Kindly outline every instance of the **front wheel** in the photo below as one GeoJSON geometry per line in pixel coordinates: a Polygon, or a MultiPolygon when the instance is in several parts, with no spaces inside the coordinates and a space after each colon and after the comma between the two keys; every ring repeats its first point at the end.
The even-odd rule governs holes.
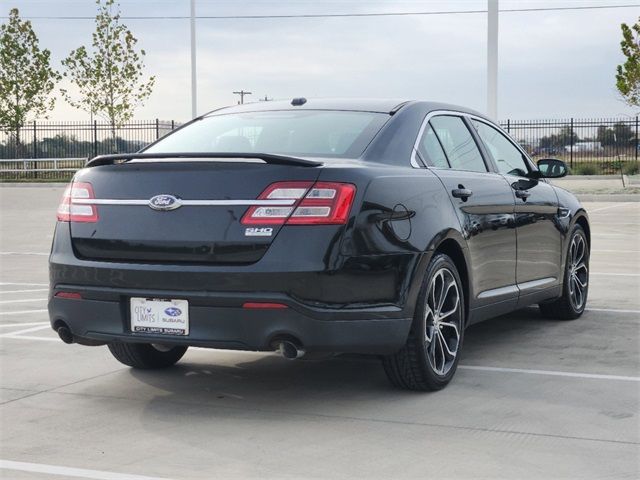
{"type": "Polygon", "coordinates": [[[584,229],[579,225],[575,225],[570,238],[564,275],[562,296],[556,300],[539,304],[540,311],[544,317],[553,319],[570,320],[580,317],[584,311],[587,301],[589,277],[589,247],[584,229]]]}
{"type": "Polygon", "coordinates": [[[436,254],[430,262],[420,294],[411,331],[404,347],[396,353],[383,358],[383,366],[390,381],[399,388],[422,391],[439,390],[448,384],[456,371],[464,334],[464,319],[465,305],[462,284],[456,266],[446,254],[436,254]]]}
{"type": "Polygon", "coordinates": [[[157,369],[170,367],[179,361],[185,353],[188,347],[186,346],[168,346],[156,344],[142,344],[118,342],[114,342],[107,345],[110,351],[117,360],[125,365],[135,368],[142,369],[157,369]]]}

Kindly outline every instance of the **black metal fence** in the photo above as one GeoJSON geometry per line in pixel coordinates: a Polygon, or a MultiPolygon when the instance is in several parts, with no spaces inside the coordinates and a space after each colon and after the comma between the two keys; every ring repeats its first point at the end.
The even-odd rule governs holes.
{"type": "MultiPolygon", "coordinates": [[[[104,122],[60,122],[46,121],[29,123],[17,132],[0,131],[0,180],[22,179],[65,180],[70,177],[74,168],[80,168],[85,159],[101,154],[136,151],[168,133],[179,125],[176,121],[162,121],[157,119],[150,121],[134,121],[113,130],[109,124],[104,122]]],[[[500,123],[535,159],[553,157],[565,160],[575,174],[592,174],[637,173],[640,150],[638,117],[625,118],[546,120],[505,120],[500,123]]]]}
{"type": "Polygon", "coordinates": [[[100,154],[130,152],[138,149],[156,140],[180,125],[174,121],[164,121],[157,119],[149,121],[132,121],[120,127],[113,129],[109,123],[96,121],[90,122],[56,122],[50,121],[32,122],[26,125],[18,132],[0,131],[0,158],[7,159],[19,159],[92,157],[100,154]]]}
{"type": "Polygon", "coordinates": [[[631,174],[638,172],[638,162],[640,153],[639,136],[639,117],[623,118],[547,120],[507,120],[501,122],[502,127],[528,151],[535,159],[547,157],[559,158],[569,164],[574,174],[612,174],[621,172],[631,174]]]}

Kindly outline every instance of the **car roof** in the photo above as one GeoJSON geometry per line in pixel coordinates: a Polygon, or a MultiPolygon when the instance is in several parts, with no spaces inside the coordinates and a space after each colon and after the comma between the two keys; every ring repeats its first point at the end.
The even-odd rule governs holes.
{"type": "Polygon", "coordinates": [[[292,104],[293,99],[270,101],[261,101],[225,107],[210,112],[205,115],[220,115],[236,113],[284,110],[327,110],[372,112],[392,114],[409,104],[421,107],[423,111],[427,112],[435,110],[449,110],[483,116],[482,114],[464,107],[444,103],[385,98],[381,99],[365,98],[304,98],[304,103],[297,105],[292,104]]]}
{"type": "Polygon", "coordinates": [[[293,99],[255,102],[221,108],[210,113],[215,115],[221,114],[278,110],[333,110],[356,111],[362,111],[384,113],[390,113],[406,102],[406,100],[398,99],[376,99],[354,98],[304,98],[304,103],[301,105],[292,105],[293,99]]]}

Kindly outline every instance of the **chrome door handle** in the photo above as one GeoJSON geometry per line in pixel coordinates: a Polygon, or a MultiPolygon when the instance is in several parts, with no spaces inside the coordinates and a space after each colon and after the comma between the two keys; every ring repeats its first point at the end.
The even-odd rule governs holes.
{"type": "Polygon", "coordinates": [[[470,190],[465,188],[458,188],[452,190],[452,195],[453,197],[463,199],[461,200],[465,201],[474,193],[470,190]]]}

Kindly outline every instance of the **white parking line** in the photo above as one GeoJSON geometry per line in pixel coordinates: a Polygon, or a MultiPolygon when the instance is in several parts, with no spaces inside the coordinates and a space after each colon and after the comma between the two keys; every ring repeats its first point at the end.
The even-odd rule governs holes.
{"type": "Polygon", "coordinates": [[[640,253],[640,250],[621,250],[623,249],[618,250],[608,249],[592,249],[591,254],[592,255],[595,253],[640,253]]]}
{"type": "Polygon", "coordinates": [[[591,311],[596,312],[619,313],[640,314],[640,310],[622,309],[615,309],[595,308],[587,308],[586,311],[589,312],[591,311]]]}
{"type": "Polygon", "coordinates": [[[22,323],[18,323],[4,324],[0,323],[0,328],[6,328],[15,327],[28,326],[43,325],[47,325],[50,323],[48,322],[26,322],[22,323]]]}
{"type": "Polygon", "coordinates": [[[621,203],[608,206],[595,209],[591,210],[588,210],[589,215],[590,214],[614,208],[626,205],[632,202],[627,202],[625,203],[621,203]]]}
{"type": "Polygon", "coordinates": [[[50,253],[42,252],[0,252],[0,255],[25,255],[44,256],[48,256],[49,254],[50,253]]]}
{"type": "Polygon", "coordinates": [[[603,272],[590,272],[590,275],[594,275],[599,276],[597,275],[604,276],[622,276],[639,277],[640,273],[623,273],[603,272]]]}
{"type": "Polygon", "coordinates": [[[466,370],[472,370],[492,372],[515,373],[555,376],[579,378],[591,379],[612,380],[623,381],[640,382],[640,377],[596,374],[580,373],[557,371],[509,368],[481,366],[460,365],[458,368],[466,370]]]}
{"type": "Polygon", "coordinates": [[[634,232],[629,232],[627,233],[607,233],[609,234],[603,233],[594,233],[593,232],[592,237],[596,238],[601,237],[625,237],[638,235],[634,232]]]}
{"type": "Polygon", "coordinates": [[[6,460],[0,460],[0,469],[26,472],[39,473],[49,475],[55,475],[80,478],[100,480],[167,480],[169,479],[158,477],[153,477],[131,474],[126,474],[114,472],[85,469],[43,464],[21,462],[6,460]]]}
{"type": "Polygon", "coordinates": [[[25,314],[38,313],[47,312],[47,309],[36,309],[32,310],[12,311],[0,312],[0,315],[18,315],[25,314]]]}
{"type": "Polygon", "coordinates": [[[21,303],[44,301],[48,300],[46,299],[48,298],[33,298],[29,299],[10,300],[6,300],[0,301],[0,304],[21,303]]]}
{"type": "Polygon", "coordinates": [[[14,331],[4,334],[0,334],[0,337],[13,336],[17,336],[24,333],[28,333],[46,329],[49,328],[49,325],[45,323],[44,325],[40,324],[39,326],[32,327],[25,329],[14,331]]]}
{"type": "Polygon", "coordinates": [[[33,289],[13,290],[8,290],[0,291],[0,294],[24,293],[47,291],[49,290],[46,288],[43,288],[39,289],[33,289]]]}
{"type": "Polygon", "coordinates": [[[62,343],[60,339],[53,337],[41,337],[25,335],[17,335],[8,334],[4,335],[0,335],[0,339],[4,340],[5,339],[31,340],[37,341],[54,342],[62,343]]]}
{"type": "Polygon", "coordinates": [[[21,286],[47,286],[50,284],[46,283],[26,283],[22,282],[18,283],[14,282],[0,282],[0,286],[16,285],[21,286]]]}

